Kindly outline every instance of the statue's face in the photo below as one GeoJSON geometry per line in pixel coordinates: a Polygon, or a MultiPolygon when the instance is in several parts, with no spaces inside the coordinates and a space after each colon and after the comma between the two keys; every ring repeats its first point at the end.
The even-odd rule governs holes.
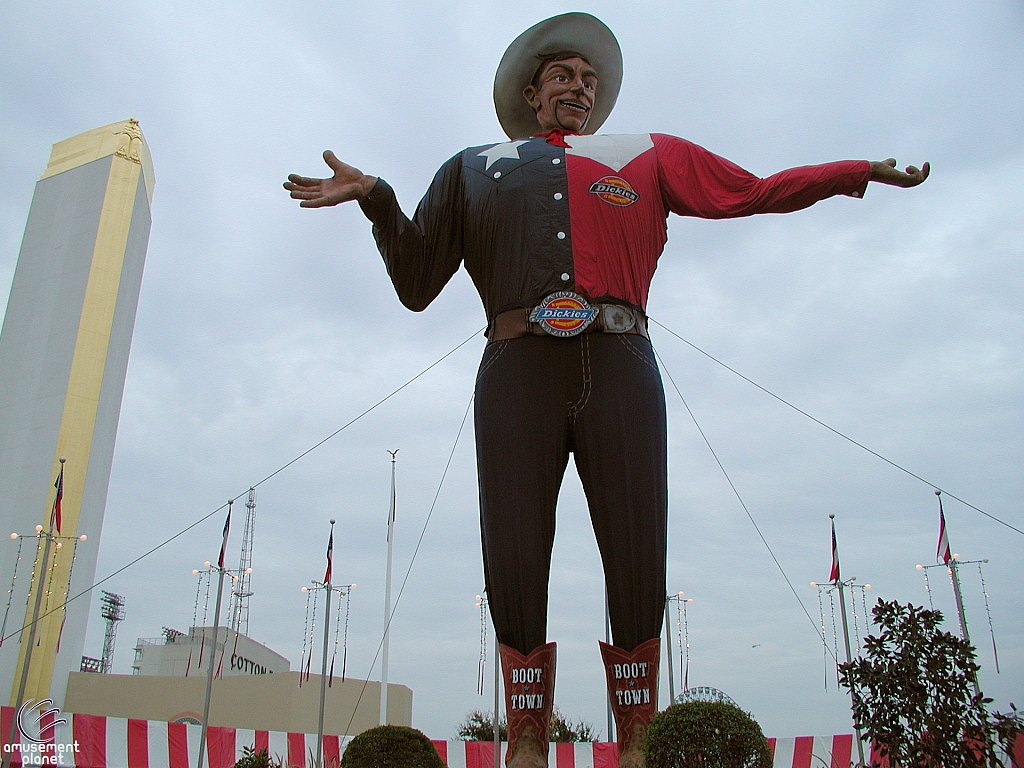
{"type": "Polygon", "coordinates": [[[568,59],[550,62],[545,65],[536,81],[524,90],[524,97],[536,113],[538,122],[543,131],[558,129],[573,132],[582,132],[588,120],[594,103],[598,81],[597,72],[583,58],[575,57],[568,59]]]}

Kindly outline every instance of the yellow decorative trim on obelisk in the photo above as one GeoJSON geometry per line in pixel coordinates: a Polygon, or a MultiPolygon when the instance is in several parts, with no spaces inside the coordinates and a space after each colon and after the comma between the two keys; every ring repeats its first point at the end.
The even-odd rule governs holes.
{"type": "MultiPolygon", "coordinates": [[[[59,457],[66,456],[61,536],[77,537],[79,518],[111,332],[121,278],[121,273],[140,175],[144,178],[150,197],[153,183],[151,162],[137,122],[133,119],[78,135],[55,145],[43,179],[113,154],[76,339],[51,477],[56,479],[60,466],[59,457]]],[[[51,571],[42,584],[50,593],[44,595],[41,613],[24,696],[24,701],[48,699],[63,621],[63,609],[74,549],[74,538],[66,538],[51,559],[51,571]]],[[[21,644],[12,693],[13,705],[22,674],[29,632],[21,633],[21,644]]],[[[55,490],[51,490],[41,523],[48,531],[55,490]]],[[[38,561],[34,568],[29,606],[34,605],[35,592],[40,586],[38,561]]],[[[30,611],[26,616],[26,625],[31,619],[30,611]]]]}

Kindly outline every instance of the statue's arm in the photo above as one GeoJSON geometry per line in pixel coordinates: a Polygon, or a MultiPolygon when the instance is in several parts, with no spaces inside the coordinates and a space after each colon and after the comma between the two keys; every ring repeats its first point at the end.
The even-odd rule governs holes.
{"type": "Polygon", "coordinates": [[[336,205],[353,200],[362,201],[367,197],[377,181],[376,177],[370,176],[339,160],[332,151],[326,150],[323,155],[325,161],[335,174],[329,178],[314,178],[291,174],[283,185],[292,198],[300,201],[300,206],[306,208],[315,208],[336,205]]]}
{"type": "Polygon", "coordinates": [[[896,161],[893,157],[883,161],[871,161],[871,181],[873,181],[895,186],[907,188],[917,186],[926,180],[930,172],[930,164],[926,161],[920,169],[914,166],[908,166],[903,172],[896,168],[896,161]]]}
{"type": "Polygon", "coordinates": [[[373,235],[402,304],[415,311],[424,310],[449,280],[462,262],[461,164],[457,155],[439,170],[412,220],[403,213],[392,189],[386,182],[344,163],[329,150],[324,152],[324,160],[334,173],[333,177],[322,179],[291,175],[283,186],[305,208],[328,207],[355,200],[373,225],[373,235]]]}

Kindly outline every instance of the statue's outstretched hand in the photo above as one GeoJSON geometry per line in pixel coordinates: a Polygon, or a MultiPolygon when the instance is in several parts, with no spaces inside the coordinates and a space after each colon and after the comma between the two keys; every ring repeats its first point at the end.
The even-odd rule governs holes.
{"type": "Polygon", "coordinates": [[[326,150],[323,155],[325,162],[334,172],[333,177],[323,179],[306,177],[291,173],[283,186],[290,192],[291,198],[300,200],[300,207],[312,208],[337,205],[352,200],[362,200],[367,196],[378,179],[374,177],[366,175],[357,169],[340,161],[331,150],[326,150]]]}
{"type": "Polygon", "coordinates": [[[924,182],[930,171],[930,164],[926,161],[920,170],[914,166],[908,166],[905,171],[901,171],[896,168],[897,163],[893,157],[881,162],[875,161],[871,162],[871,181],[875,181],[890,185],[907,188],[916,186],[924,182]]]}

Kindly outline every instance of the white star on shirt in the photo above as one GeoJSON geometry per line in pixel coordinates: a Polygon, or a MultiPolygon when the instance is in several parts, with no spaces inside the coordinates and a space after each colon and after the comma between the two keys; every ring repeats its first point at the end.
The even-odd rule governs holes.
{"type": "Polygon", "coordinates": [[[528,142],[525,140],[518,140],[495,145],[478,154],[478,156],[482,156],[488,159],[484,170],[489,170],[492,164],[498,160],[504,158],[521,160],[517,147],[528,142]]]}

